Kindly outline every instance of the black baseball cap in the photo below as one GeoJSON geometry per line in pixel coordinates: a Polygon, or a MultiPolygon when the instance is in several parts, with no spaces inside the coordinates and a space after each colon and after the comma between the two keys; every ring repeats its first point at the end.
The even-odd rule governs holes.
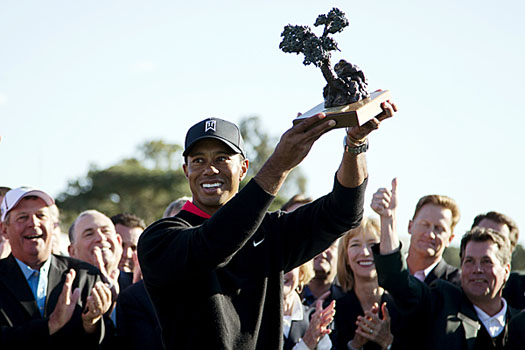
{"type": "Polygon", "coordinates": [[[187,132],[185,140],[185,148],[183,154],[184,158],[188,155],[190,148],[199,140],[207,138],[213,138],[223,142],[235,152],[246,158],[246,154],[242,137],[239,128],[234,124],[225,120],[217,118],[208,118],[192,126],[187,132]]]}

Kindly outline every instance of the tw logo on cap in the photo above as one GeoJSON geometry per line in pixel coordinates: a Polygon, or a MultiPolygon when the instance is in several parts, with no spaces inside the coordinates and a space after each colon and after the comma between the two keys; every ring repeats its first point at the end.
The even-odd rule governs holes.
{"type": "Polygon", "coordinates": [[[204,132],[211,130],[215,132],[216,130],[216,120],[207,120],[205,124],[205,128],[204,132]]]}

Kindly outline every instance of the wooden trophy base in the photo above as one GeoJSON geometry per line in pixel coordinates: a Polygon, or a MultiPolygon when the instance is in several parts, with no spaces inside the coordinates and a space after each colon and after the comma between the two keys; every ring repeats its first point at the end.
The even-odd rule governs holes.
{"type": "Polygon", "coordinates": [[[327,117],[322,121],[333,119],[337,122],[335,128],[358,126],[362,125],[382,113],[381,103],[391,99],[390,90],[378,90],[371,93],[369,98],[350,104],[336,107],[324,108],[324,102],[309,110],[292,121],[294,125],[306,119],[319,113],[324,113],[327,117]]]}

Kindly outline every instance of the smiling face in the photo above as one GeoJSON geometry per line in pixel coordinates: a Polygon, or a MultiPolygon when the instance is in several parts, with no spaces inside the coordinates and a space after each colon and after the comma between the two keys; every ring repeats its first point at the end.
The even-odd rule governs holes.
{"type": "Polygon", "coordinates": [[[452,214],[451,210],[434,204],[425,204],[419,211],[414,219],[409,222],[408,231],[411,235],[409,251],[415,255],[423,257],[433,257],[440,259],[445,249],[453,238],[452,229],[452,214]]]}
{"type": "Polygon", "coordinates": [[[208,138],[199,141],[192,147],[187,157],[187,164],[182,165],[185,174],[188,179],[192,195],[192,200],[195,205],[208,214],[212,215],[238,192],[240,183],[247,173],[248,167],[248,160],[242,159],[242,156],[233,152],[227,145],[220,141],[212,138],[208,138]]]}
{"type": "Polygon", "coordinates": [[[81,214],[74,224],[74,240],[69,247],[69,252],[72,257],[82,260],[98,267],[95,250],[100,250],[104,266],[109,274],[117,268],[122,254],[121,237],[116,233],[114,225],[110,219],[102,213],[92,210],[85,214],[81,214]]]}
{"type": "Polygon", "coordinates": [[[355,280],[362,279],[372,279],[377,278],[377,274],[371,249],[372,245],[379,242],[379,237],[370,231],[366,231],[362,234],[359,234],[351,238],[348,243],[347,252],[348,263],[353,273],[355,280]]]}
{"type": "Polygon", "coordinates": [[[51,253],[51,246],[53,227],[53,222],[51,218],[49,208],[43,200],[37,197],[25,197],[14,208],[9,211],[9,219],[2,225],[2,229],[11,246],[12,255],[34,269],[39,269],[42,264],[48,259],[51,253]]]}
{"type": "Polygon", "coordinates": [[[467,297],[475,304],[479,304],[485,301],[494,299],[496,297],[501,295],[502,288],[510,272],[510,264],[503,264],[497,256],[498,249],[498,245],[491,241],[469,241],[466,246],[461,266],[461,285],[467,297]]]}

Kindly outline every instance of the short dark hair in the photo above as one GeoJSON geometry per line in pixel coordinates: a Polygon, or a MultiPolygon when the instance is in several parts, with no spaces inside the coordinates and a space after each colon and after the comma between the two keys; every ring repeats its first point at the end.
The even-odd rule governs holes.
{"type": "Polygon", "coordinates": [[[287,211],[293,206],[299,204],[299,205],[303,205],[311,202],[314,200],[310,197],[307,197],[303,194],[296,194],[287,201],[281,208],[282,211],[287,211]]]}
{"type": "Polygon", "coordinates": [[[143,219],[133,214],[129,213],[122,213],[115,215],[110,218],[114,225],[120,224],[127,227],[132,228],[139,227],[145,230],[146,226],[146,225],[143,219]]]}
{"type": "Polygon", "coordinates": [[[460,259],[462,264],[463,262],[465,251],[467,244],[471,241],[480,242],[484,242],[488,241],[492,242],[498,246],[497,256],[503,265],[511,262],[511,257],[510,240],[504,235],[492,229],[480,227],[475,227],[463,235],[461,242],[460,251],[460,259]]]}
{"type": "Polygon", "coordinates": [[[512,250],[514,250],[518,243],[519,234],[519,230],[517,225],[514,220],[507,216],[501,213],[493,211],[491,211],[484,214],[477,215],[474,219],[473,223],[471,228],[477,227],[481,222],[481,221],[485,219],[493,221],[497,223],[506,225],[509,229],[509,237],[512,250]]]}

